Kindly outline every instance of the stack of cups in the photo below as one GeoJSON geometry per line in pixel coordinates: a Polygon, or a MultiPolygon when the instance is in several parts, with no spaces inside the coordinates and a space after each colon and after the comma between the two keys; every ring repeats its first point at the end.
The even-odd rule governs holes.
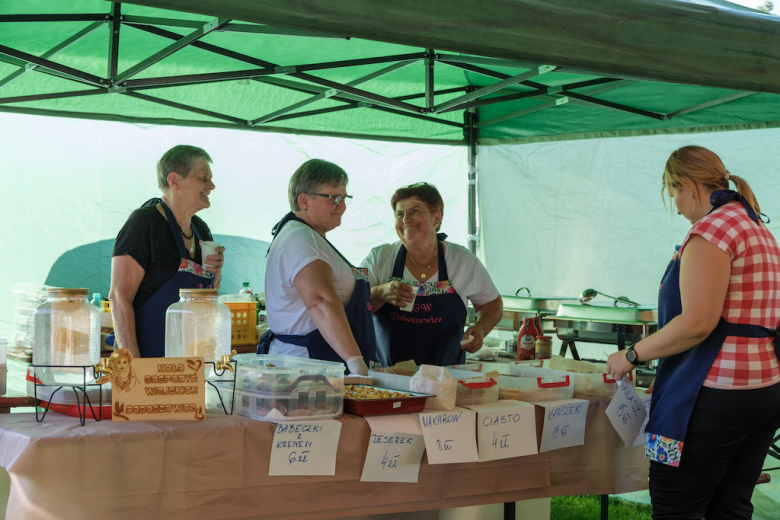
{"type": "Polygon", "coordinates": [[[6,348],[7,350],[7,344],[5,339],[0,339],[0,396],[5,395],[7,390],[6,386],[7,374],[7,363],[6,359],[7,355],[6,348]]]}

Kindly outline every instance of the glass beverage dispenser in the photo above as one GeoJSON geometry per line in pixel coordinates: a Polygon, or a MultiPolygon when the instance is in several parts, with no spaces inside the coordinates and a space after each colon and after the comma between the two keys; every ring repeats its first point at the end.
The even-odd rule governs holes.
{"type": "Polygon", "coordinates": [[[224,355],[229,355],[231,351],[231,313],[227,306],[217,301],[218,289],[179,289],[180,300],[169,307],[166,316],[165,357],[187,357],[200,356],[207,362],[216,362],[224,355]]]}
{"type": "Polygon", "coordinates": [[[76,386],[95,382],[93,369],[81,367],[98,364],[100,357],[100,322],[97,308],[87,302],[88,289],[60,288],[48,288],[47,293],[47,302],[38,306],[34,313],[33,346],[33,364],[47,366],[35,368],[35,376],[45,385],[76,386]]]}

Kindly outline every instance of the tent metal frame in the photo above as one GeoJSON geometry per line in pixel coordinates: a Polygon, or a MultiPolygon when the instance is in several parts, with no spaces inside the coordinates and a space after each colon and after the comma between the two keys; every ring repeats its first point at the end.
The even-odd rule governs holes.
{"type": "MultiPolygon", "coordinates": [[[[599,73],[548,64],[537,64],[480,56],[458,55],[427,48],[418,52],[316,63],[286,65],[274,63],[202,41],[212,32],[228,32],[250,36],[255,34],[328,38],[346,37],[215,18],[207,21],[122,14],[122,2],[110,2],[106,13],[0,15],[0,23],[85,22],[85,27],[39,56],[0,44],[0,61],[19,67],[17,71],[0,78],[0,110],[12,111],[16,103],[108,94],[118,94],[222,121],[229,128],[251,129],[270,128],[269,123],[308,117],[318,117],[344,110],[367,108],[463,129],[463,140],[450,142],[468,146],[468,196],[469,246],[473,253],[478,245],[477,198],[477,144],[481,128],[570,103],[605,110],[613,110],[657,120],[666,120],[756,94],[739,91],[667,113],[661,113],[600,98],[599,94],[646,79],[623,76],[605,76],[599,73]],[[161,91],[182,86],[227,81],[253,81],[306,94],[307,98],[250,119],[169,100],[145,90],[161,91]],[[135,78],[142,72],[185,48],[194,48],[219,55],[254,67],[248,69],[173,76],[135,78]],[[105,76],[100,76],[53,61],[57,54],[105,25],[109,27],[105,76]],[[124,30],[140,30],[172,42],[162,49],[120,73],[118,66],[121,53],[120,36],[124,30]],[[419,93],[393,97],[361,87],[372,80],[420,62],[425,65],[419,93]],[[32,72],[54,75],[78,84],[82,88],[75,90],[2,97],[2,88],[23,75],[32,72]],[[381,64],[387,66],[343,84],[312,73],[335,69],[381,64]],[[466,74],[463,87],[436,90],[436,64],[458,68],[466,74]],[[497,117],[481,119],[478,112],[481,107],[524,100],[535,99],[540,102],[497,117]],[[553,72],[599,77],[556,86],[545,85],[532,79],[553,72]],[[481,87],[469,84],[468,73],[496,81],[481,87]],[[436,116],[454,111],[463,111],[463,123],[436,116]],[[328,99],[339,104],[318,109],[311,106],[328,99]],[[493,68],[523,70],[513,76],[493,68]],[[185,30],[183,35],[167,28],[185,30]]],[[[351,134],[356,138],[386,139],[392,136],[351,134]]],[[[209,126],[206,122],[182,119],[182,123],[209,126]]],[[[438,140],[414,139],[419,142],[442,142],[438,140]]]]}

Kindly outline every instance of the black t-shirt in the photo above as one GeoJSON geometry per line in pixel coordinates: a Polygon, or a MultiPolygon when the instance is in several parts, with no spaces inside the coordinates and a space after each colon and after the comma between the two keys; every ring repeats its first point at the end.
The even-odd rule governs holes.
{"type": "MultiPolygon", "coordinates": [[[[158,210],[156,205],[135,209],[119,233],[115,242],[112,256],[130,255],[146,271],[133,302],[135,311],[156,292],[177,272],[181,262],[181,256],[168,221],[158,210]]],[[[200,234],[200,239],[206,241],[214,240],[207,225],[198,216],[192,216],[192,224],[200,234]]],[[[195,262],[201,263],[201,250],[197,239],[193,237],[196,242],[195,262]]]]}

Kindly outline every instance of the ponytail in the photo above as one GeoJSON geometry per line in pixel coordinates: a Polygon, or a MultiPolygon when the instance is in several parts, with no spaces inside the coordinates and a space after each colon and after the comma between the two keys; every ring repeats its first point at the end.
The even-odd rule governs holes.
{"type": "Polygon", "coordinates": [[[738,176],[729,174],[728,179],[729,180],[734,183],[737,193],[744,199],[757,215],[761,215],[760,207],[754,193],[748,184],[746,180],[738,176]]]}

